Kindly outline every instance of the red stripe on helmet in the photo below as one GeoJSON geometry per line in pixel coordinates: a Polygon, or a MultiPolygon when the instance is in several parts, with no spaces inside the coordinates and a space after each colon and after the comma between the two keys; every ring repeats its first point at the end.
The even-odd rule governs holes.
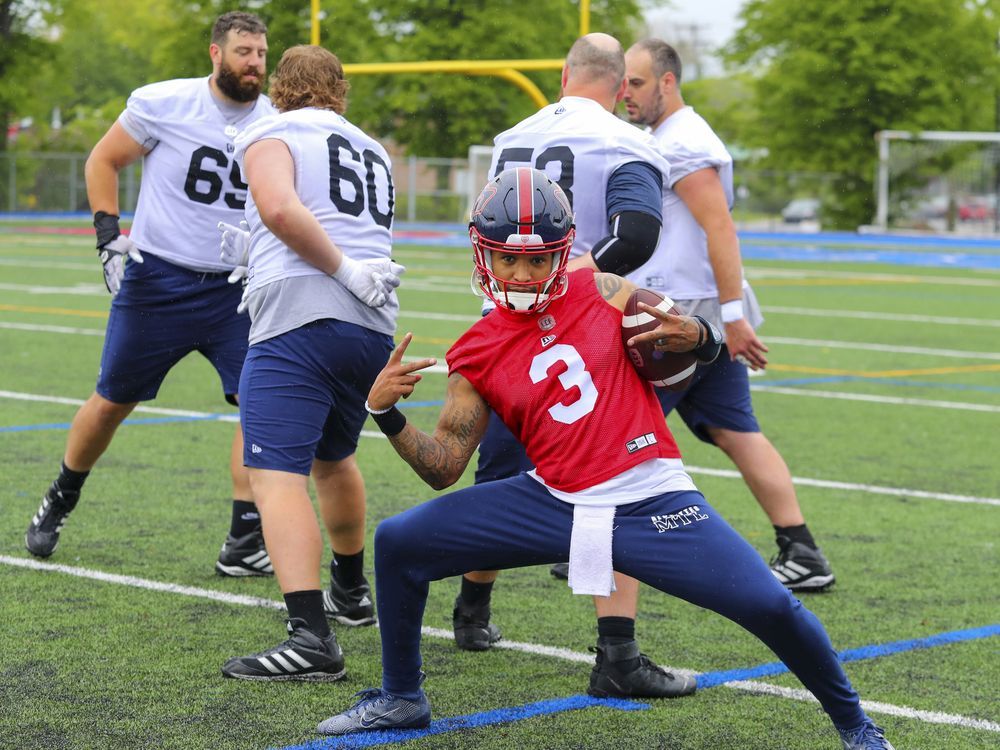
{"type": "Polygon", "coordinates": [[[523,234],[531,234],[533,230],[534,217],[533,204],[534,200],[533,181],[533,170],[525,167],[519,167],[517,171],[518,199],[518,233],[523,234]]]}

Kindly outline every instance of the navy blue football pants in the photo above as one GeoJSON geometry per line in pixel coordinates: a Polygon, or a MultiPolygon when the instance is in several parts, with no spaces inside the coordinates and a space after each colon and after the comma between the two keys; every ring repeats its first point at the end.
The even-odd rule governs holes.
{"type": "MultiPolygon", "coordinates": [[[[867,718],[820,621],[779,583],[759,554],[696,491],[668,493],[617,508],[613,548],[613,568],[660,590],[727,617],[761,639],[818,699],[838,728],[856,727],[867,718]]],[[[419,693],[421,625],[430,582],[469,571],[511,568],[568,560],[574,506],[554,498],[536,479],[523,475],[468,487],[429,501],[383,521],[376,529],[374,547],[378,613],[381,632],[384,689],[396,695],[413,696],[419,693]]]]}

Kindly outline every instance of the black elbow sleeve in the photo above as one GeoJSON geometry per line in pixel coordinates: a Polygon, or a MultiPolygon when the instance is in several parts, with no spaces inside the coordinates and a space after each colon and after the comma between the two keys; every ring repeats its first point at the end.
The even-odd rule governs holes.
{"type": "Polygon", "coordinates": [[[661,225],[660,219],[654,215],[637,211],[623,211],[612,220],[612,230],[610,234],[596,243],[591,252],[596,265],[601,272],[612,273],[623,276],[645,264],[652,256],[658,242],[661,225]]]}

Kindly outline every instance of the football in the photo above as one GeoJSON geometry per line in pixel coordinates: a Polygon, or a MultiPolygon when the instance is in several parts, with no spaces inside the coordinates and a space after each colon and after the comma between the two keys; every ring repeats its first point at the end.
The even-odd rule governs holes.
{"type": "Polygon", "coordinates": [[[673,352],[657,351],[651,342],[639,343],[635,346],[629,346],[627,341],[635,335],[655,330],[659,324],[658,319],[648,313],[638,310],[638,302],[675,314],[682,314],[669,299],[652,290],[639,288],[632,293],[626,303],[621,324],[622,343],[635,369],[642,378],[668,390],[682,390],[690,384],[698,362],[691,352],[673,352]]]}

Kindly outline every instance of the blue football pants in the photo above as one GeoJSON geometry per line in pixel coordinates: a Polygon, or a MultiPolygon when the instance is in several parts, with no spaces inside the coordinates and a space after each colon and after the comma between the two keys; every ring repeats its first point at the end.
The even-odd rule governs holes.
{"type": "MultiPolygon", "coordinates": [[[[820,621],[778,582],[762,558],[696,491],[668,493],[617,508],[613,548],[613,568],[662,591],[729,618],[763,641],[817,698],[838,728],[857,727],[866,717],[820,621]]],[[[574,506],[554,498],[537,480],[523,474],[503,480],[475,485],[441,496],[381,522],[376,530],[374,547],[378,613],[381,631],[384,690],[403,697],[418,695],[421,669],[420,632],[430,582],[474,570],[502,569],[568,560],[574,506]]]]}

